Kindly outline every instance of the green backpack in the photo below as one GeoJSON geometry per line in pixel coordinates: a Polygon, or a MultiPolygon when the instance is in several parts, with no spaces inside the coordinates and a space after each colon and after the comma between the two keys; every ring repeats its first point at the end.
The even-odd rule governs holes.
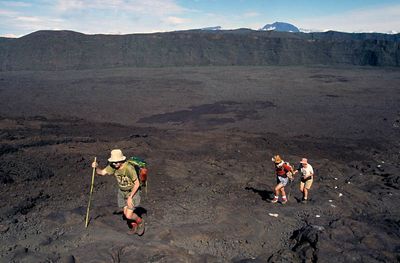
{"type": "Polygon", "coordinates": [[[147,193],[148,179],[148,173],[147,175],[148,170],[147,166],[148,166],[147,162],[144,160],[138,157],[132,157],[128,158],[127,162],[133,166],[137,174],[140,184],[141,187],[145,187],[147,193]]]}

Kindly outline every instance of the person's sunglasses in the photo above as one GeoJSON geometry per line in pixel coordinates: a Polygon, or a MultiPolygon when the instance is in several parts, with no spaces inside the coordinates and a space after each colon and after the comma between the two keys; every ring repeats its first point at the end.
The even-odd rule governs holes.
{"type": "Polygon", "coordinates": [[[120,161],[116,162],[110,162],[111,165],[114,165],[123,163],[123,161],[120,161]]]}

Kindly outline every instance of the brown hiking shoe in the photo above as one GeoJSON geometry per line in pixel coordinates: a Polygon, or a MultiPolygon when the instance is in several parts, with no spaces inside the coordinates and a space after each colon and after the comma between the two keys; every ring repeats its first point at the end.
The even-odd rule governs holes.
{"type": "Polygon", "coordinates": [[[131,228],[127,233],[128,235],[132,235],[137,233],[138,225],[136,222],[132,222],[131,224],[131,228]]]}
{"type": "Polygon", "coordinates": [[[138,224],[136,234],[140,236],[142,236],[144,234],[145,230],[145,222],[143,218],[142,217],[142,221],[138,224]]]}

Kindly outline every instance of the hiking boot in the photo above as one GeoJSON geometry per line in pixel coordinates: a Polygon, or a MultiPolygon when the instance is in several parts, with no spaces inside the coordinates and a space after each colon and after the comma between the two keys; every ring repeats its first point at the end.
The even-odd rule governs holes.
{"type": "Polygon", "coordinates": [[[282,199],[281,203],[284,204],[288,203],[287,202],[287,199],[285,198],[283,199],[282,199]]]}
{"type": "Polygon", "coordinates": [[[142,236],[144,234],[145,230],[145,222],[143,218],[142,219],[141,221],[137,226],[136,234],[140,236],[142,236]]]}
{"type": "Polygon", "coordinates": [[[278,197],[276,197],[269,202],[273,203],[277,203],[278,201],[278,197]]]}
{"type": "Polygon", "coordinates": [[[132,222],[131,224],[131,228],[127,233],[128,235],[132,235],[137,233],[138,225],[136,222],[132,222]]]}

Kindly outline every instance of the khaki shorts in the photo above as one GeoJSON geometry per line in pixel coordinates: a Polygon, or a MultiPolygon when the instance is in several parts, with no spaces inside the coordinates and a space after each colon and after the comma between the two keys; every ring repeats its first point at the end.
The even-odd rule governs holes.
{"type": "MultiPolygon", "coordinates": [[[[126,206],[127,206],[127,199],[130,193],[130,191],[121,191],[119,188],[118,190],[118,207],[122,208],[126,206]]],[[[140,193],[141,195],[140,190],[138,190],[132,199],[133,203],[133,207],[128,207],[128,209],[133,210],[140,205],[141,198],[140,193]]]]}
{"type": "Polygon", "coordinates": [[[313,178],[310,179],[306,181],[301,180],[300,185],[301,188],[305,187],[305,188],[309,190],[311,187],[313,183],[313,178]]]}

